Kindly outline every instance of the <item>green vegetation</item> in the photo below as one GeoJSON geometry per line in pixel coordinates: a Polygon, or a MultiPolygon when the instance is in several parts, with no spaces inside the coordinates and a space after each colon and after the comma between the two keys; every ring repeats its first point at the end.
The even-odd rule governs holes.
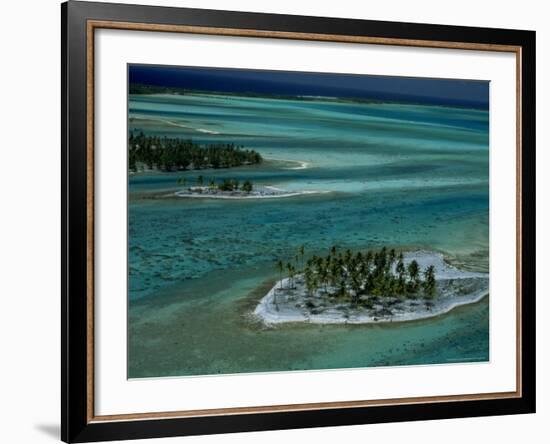
{"type": "MultiPolygon", "coordinates": [[[[248,194],[253,191],[254,185],[250,180],[246,180],[241,184],[238,179],[226,178],[218,183],[216,179],[212,178],[208,180],[208,186],[205,188],[205,179],[202,175],[198,175],[195,182],[196,187],[189,187],[189,191],[202,193],[208,191],[223,191],[228,192],[237,191],[241,191],[248,194]]],[[[184,177],[177,180],[177,185],[188,185],[189,179],[184,177]]]]}
{"type": "Polygon", "coordinates": [[[242,188],[242,191],[249,193],[253,190],[253,185],[251,181],[247,180],[242,184],[241,190],[242,188]]]}
{"type": "Polygon", "coordinates": [[[239,189],[239,181],[235,179],[224,179],[221,183],[217,185],[217,189],[221,191],[234,191],[239,189]]]}
{"type": "MultiPolygon", "coordinates": [[[[361,296],[415,298],[421,296],[431,300],[436,294],[435,268],[432,264],[422,272],[417,261],[413,260],[406,265],[404,261],[403,253],[398,253],[393,249],[383,248],[379,250],[353,253],[349,249],[345,251],[339,251],[334,245],[327,256],[312,256],[304,263],[304,246],[301,246],[294,260],[285,264],[278,260],[277,267],[281,276],[284,269],[288,275],[290,288],[294,288],[297,274],[302,274],[307,291],[310,296],[315,295],[318,290],[330,296],[348,299],[354,304],[360,303],[361,296]]],[[[365,305],[371,303],[368,298],[363,298],[365,305]]]]}
{"type": "Polygon", "coordinates": [[[185,140],[174,138],[147,136],[141,132],[137,134],[131,133],[129,139],[129,169],[134,172],[144,166],[150,169],[156,168],[165,171],[198,170],[206,168],[225,168],[262,163],[263,159],[259,153],[231,143],[202,145],[189,140],[185,140]]]}
{"type": "Polygon", "coordinates": [[[129,83],[129,94],[170,94],[185,95],[185,89],[183,88],[152,85],[135,83],[129,83]]]}

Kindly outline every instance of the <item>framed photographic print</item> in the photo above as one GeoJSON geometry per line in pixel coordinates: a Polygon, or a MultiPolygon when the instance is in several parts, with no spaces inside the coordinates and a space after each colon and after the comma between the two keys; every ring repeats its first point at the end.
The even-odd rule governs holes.
{"type": "Polygon", "coordinates": [[[523,31],[68,1],[62,5],[62,290],[62,440],[76,442],[524,413],[535,412],[535,32],[523,31]]]}

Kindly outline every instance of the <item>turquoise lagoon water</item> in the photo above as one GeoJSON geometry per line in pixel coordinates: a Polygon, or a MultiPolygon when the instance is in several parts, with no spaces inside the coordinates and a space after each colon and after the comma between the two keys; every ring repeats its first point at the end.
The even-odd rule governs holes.
{"type": "Polygon", "coordinates": [[[292,258],[299,245],[306,244],[306,254],[324,253],[332,244],[356,250],[384,245],[406,248],[425,248],[443,252],[451,262],[468,269],[488,271],[488,170],[488,111],[412,104],[354,103],[335,100],[288,100],[200,94],[180,96],[166,95],[129,96],[129,128],[151,134],[188,138],[204,143],[234,142],[259,151],[268,161],[259,166],[180,173],[142,173],[129,176],[129,332],[128,377],[151,377],[424,364],[485,361],[489,359],[489,298],[433,319],[407,323],[364,326],[288,324],[267,329],[249,316],[258,301],[277,280],[275,260],[292,258]],[[250,200],[217,200],[176,198],[177,178],[187,177],[192,184],[200,173],[207,179],[230,177],[291,190],[322,190],[330,193],[282,199],[250,200]]]}

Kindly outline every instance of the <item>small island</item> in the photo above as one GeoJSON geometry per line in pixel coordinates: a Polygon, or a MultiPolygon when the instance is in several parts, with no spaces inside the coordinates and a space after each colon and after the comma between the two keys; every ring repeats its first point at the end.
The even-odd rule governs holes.
{"type": "MultiPolygon", "coordinates": [[[[247,179],[241,183],[238,179],[230,178],[224,178],[221,182],[214,178],[206,179],[200,174],[195,181],[195,185],[187,187],[174,193],[177,197],[188,198],[232,199],[249,199],[280,198],[291,197],[312,194],[326,193],[327,191],[304,190],[300,191],[288,191],[272,186],[257,186],[247,179]]],[[[177,184],[186,186],[190,183],[190,179],[185,177],[178,179],[177,184]]]]}
{"type": "Polygon", "coordinates": [[[240,166],[260,164],[263,159],[259,153],[231,143],[223,143],[202,145],[189,140],[185,140],[176,138],[160,137],[146,135],[142,132],[131,132],[129,138],[128,148],[129,162],[129,171],[134,172],[157,169],[166,172],[193,170],[228,168],[240,166]]]}
{"type": "MultiPolygon", "coordinates": [[[[210,169],[226,169],[261,164],[264,160],[258,152],[230,143],[223,143],[203,145],[196,143],[191,140],[146,135],[141,131],[131,131],[128,146],[129,159],[128,163],[130,174],[155,170],[170,173],[181,171],[188,171],[210,169]]],[[[177,184],[187,187],[176,191],[173,195],[184,198],[221,199],[256,199],[292,197],[313,194],[323,194],[329,191],[305,190],[286,190],[270,185],[257,186],[249,180],[240,181],[234,178],[225,178],[220,181],[215,178],[209,178],[199,175],[191,186],[193,180],[187,176],[178,179],[177,184]]],[[[308,167],[308,162],[289,160],[271,160],[293,165],[285,169],[304,169],[308,167]]]]}
{"type": "Polygon", "coordinates": [[[353,253],[349,250],[342,252],[333,246],[326,256],[313,256],[305,261],[305,249],[302,245],[292,261],[286,262],[280,260],[276,265],[281,278],[260,301],[253,314],[266,324],[274,324],[290,322],[305,322],[335,324],[348,322],[353,324],[408,321],[436,316],[447,312],[458,306],[479,301],[489,293],[489,279],[486,273],[462,271],[446,263],[442,254],[428,251],[399,252],[385,247],[379,250],[353,253]]]}

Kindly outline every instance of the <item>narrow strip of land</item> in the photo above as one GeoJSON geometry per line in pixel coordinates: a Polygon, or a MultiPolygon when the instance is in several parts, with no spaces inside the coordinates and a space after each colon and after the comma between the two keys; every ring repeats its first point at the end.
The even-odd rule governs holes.
{"type": "Polygon", "coordinates": [[[192,187],[175,192],[176,196],[183,198],[221,199],[265,199],[286,198],[307,195],[328,193],[331,191],[312,190],[290,191],[285,190],[271,186],[254,187],[251,191],[246,191],[239,189],[224,191],[217,188],[209,187],[192,187]]]}

